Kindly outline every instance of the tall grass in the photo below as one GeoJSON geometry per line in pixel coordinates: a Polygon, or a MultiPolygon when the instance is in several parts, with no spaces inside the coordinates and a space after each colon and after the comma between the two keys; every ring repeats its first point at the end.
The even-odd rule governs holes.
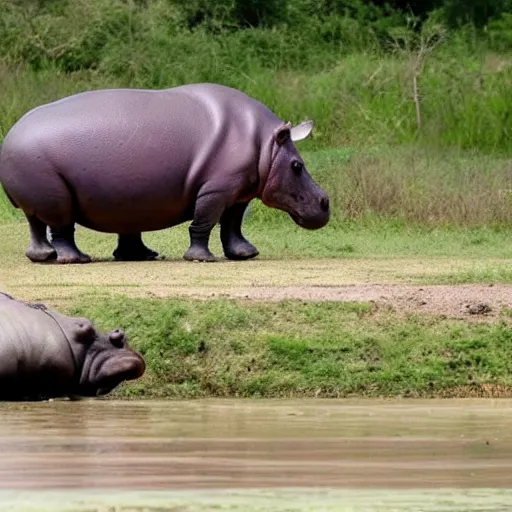
{"type": "Polygon", "coordinates": [[[461,60],[455,56],[432,57],[420,79],[421,91],[422,129],[417,129],[410,66],[407,58],[361,54],[349,55],[339,60],[336,65],[317,73],[300,70],[266,69],[256,62],[235,67],[220,56],[201,54],[200,48],[193,60],[186,59],[182,69],[177,64],[164,66],[163,56],[149,56],[141,70],[126,71],[127,75],[89,70],[66,73],[52,67],[36,71],[21,65],[16,69],[0,61],[0,136],[4,136],[15,121],[29,109],[43,103],[83,90],[120,86],[162,88],[203,81],[220,83],[240,89],[266,104],[283,119],[298,122],[306,118],[315,119],[316,126],[313,139],[307,142],[306,148],[319,148],[419,142],[424,145],[475,149],[512,155],[510,140],[512,131],[512,58],[488,53],[482,61],[477,57],[461,60]]]}
{"type": "Polygon", "coordinates": [[[512,56],[500,42],[500,52],[492,52],[490,44],[477,41],[471,31],[445,33],[443,26],[429,25],[444,40],[425,61],[425,66],[417,78],[418,94],[414,94],[413,81],[415,62],[423,36],[404,27],[379,39],[377,30],[347,16],[301,19],[269,28],[250,28],[237,30],[208,26],[189,30],[178,4],[164,0],[142,2],[113,0],[86,0],[18,3],[12,0],[0,0],[0,136],[5,134],[14,121],[30,107],[80,90],[116,86],[163,88],[194,82],[215,82],[238,88],[264,102],[281,117],[296,122],[308,116],[317,122],[315,139],[307,143],[307,148],[409,143],[415,141],[439,147],[475,148],[484,151],[511,154],[512,110],[512,56]],[[422,113],[422,126],[419,130],[416,117],[416,102],[422,113]]]}

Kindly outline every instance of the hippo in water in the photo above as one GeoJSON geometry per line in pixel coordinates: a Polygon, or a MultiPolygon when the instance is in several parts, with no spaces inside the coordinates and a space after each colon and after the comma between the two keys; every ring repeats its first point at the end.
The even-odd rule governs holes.
{"type": "Polygon", "coordinates": [[[0,293],[0,400],[40,400],[67,396],[94,397],[107,394],[124,381],[136,379],[145,373],[145,362],[141,355],[131,349],[128,345],[123,331],[118,329],[106,334],[98,332],[90,321],[84,318],[76,318],[63,315],[40,304],[34,304],[18,301],[6,294],[0,293]]]}
{"type": "Polygon", "coordinates": [[[310,135],[314,124],[309,120],[294,127],[282,121],[261,103],[237,90],[216,84],[192,84],[164,90],[115,89],[84,92],[34,109],[23,116],[7,134],[0,155],[0,182],[13,205],[23,210],[29,223],[31,239],[26,255],[33,263],[56,259],[61,263],[86,263],[92,259],[77,248],[74,233],[76,223],[99,232],[118,233],[118,245],[113,254],[117,260],[144,260],[156,258],[157,253],[144,246],[140,233],[164,229],[190,220],[190,245],[184,256],[186,260],[215,261],[209,246],[210,232],[218,222],[223,249],[227,258],[243,260],[257,256],[259,251],[243,237],[241,227],[245,209],[252,199],[259,198],[265,205],[287,212],[298,225],[308,229],[317,229],[326,225],[330,216],[329,199],[310,176],[294,144],[310,135]],[[51,232],[51,244],[47,237],[47,226],[51,232]]]}

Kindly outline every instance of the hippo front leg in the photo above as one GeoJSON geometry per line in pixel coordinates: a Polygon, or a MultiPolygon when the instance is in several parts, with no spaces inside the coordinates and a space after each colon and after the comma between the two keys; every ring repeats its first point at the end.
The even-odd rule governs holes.
{"type": "Polygon", "coordinates": [[[184,259],[191,261],[198,261],[211,262],[216,261],[215,256],[209,251],[209,241],[211,232],[214,226],[219,222],[223,212],[226,208],[226,200],[217,193],[211,193],[203,195],[197,199],[195,207],[193,220],[189,228],[190,242],[190,246],[184,255],[184,259]]]}
{"type": "Polygon", "coordinates": [[[148,248],[143,242],[141,233],[137,233],[135,234],[120,234],[118,237],[118,245],[116,249],[113,253],[115,260],[120,261],[145,261],[154,260],[158,257],[158,253],[148,248]]]}
{"type": "Polygon", "coordinates": [[[226,210],[223,214],[220,221],[221,227],[220,235],[223,248],[226,258],[234,260],[244,260],[256,257],[259,253],[256,247],[244,238],[241,229],[244,213],[249,203],[237,203],[226,210]]]}

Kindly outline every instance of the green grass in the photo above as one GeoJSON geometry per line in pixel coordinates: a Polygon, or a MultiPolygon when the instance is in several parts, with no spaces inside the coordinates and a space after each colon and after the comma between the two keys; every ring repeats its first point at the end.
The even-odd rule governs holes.
{"type": "MultiPolygon", "coordinates": [[[[382,221],[364,225],[354,222],[329,225],[317,232],[310,232],[294,225],[291,219],[285,217],[282,221],[270,221],[266,224],[248,219],[244,224],[244,235],[261,250],[257,260],[291,260],[325,259],[408,258],[475,259],[481,265],[494,265],[495,259],[512,259],[512,229],[494,230],[490,228],[465,228],[453,229],[410,227],[382,221]]],[[[189,244],[188,223],[170,229],[144,234],[144,241],[168,260],[181,260],[189,244]]],[[[0,250],[3,268],[7,269],[26,260],[24,253],[28,244],[28,226],[25,221],[0,225],[3,244],[0,250]]],[[[116,246],[116,236],[112,234],[102,234],[78,228],[76,240],[80,247],[96,259],[112,259],[112,252],[116,246]]],[[[219,259],[223,257],[218,227],[212,233],[210,244],[212,250],[219,259]]],[[[501,272],[505,278],[507,272],[501,272]]]]}
{"type": "MultiPolygon", "coordinates": [[[[307,303],[300,301],[285,301],[273,304],[222,300],[201,301],[180,299],[132,299],[97,294],[77,297],[65,311],[94,318],[99,327],[106,329],[122,326],[130,337],[131,342],[145,357],[149,369],[143,379],[118,389],[113,396],[128,397],[273,397],[310,396],[321,397],[370,396],[434,396],[456,388],[486,384],[507,388],[512,384],[512,330],[503,322],[480,324],[378,310],[368,303],[307,303]]],[[[503,320],[511,318],[505,310],[503,320]]]]}

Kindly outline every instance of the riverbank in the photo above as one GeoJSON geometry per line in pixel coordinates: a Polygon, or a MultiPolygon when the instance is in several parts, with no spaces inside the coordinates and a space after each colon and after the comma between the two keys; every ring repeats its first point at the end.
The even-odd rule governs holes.
{"type": "MultiPolygon", "coordinates": [[[[273,238],[256,226],[247,230],[250,240],[258,242],[262,257],[248,262],[191,263],[180,260],[187,243],[186,227],[145,235],[146,242],[169,258],[161,261],[129,263],[108,261],[116,237],[78,229],[78,244],[99,260],[87,265],[33,265],[23,256],[27,235],[25,223],[0,225],[2,270],[0,277],[2,289],[21,299],[42,301],[67,313],[90,317],[103,329],[124,327],[133,345],[142,352],[149,366],[142,380],[121,387],[111,396],[129,398],[408,396],[423,397],[512,396],[511,338],[512,312],[511,260],[504,257],[511,241],[499,232],[477,244],[460,242],[477,236],[473,231],[458,231],[458,237],[441,236],[439,246],[418,233],[377,235],[387,239],[387,251],[365,232],[354,234],[360,241],[355,247],[380,247],[382,252],[356,251],[333,257],[336,231],[309,233],[293,228],[272,230],[273,238]],[[308,235],[324,246],[326,257],[314,259],[305,256],[294,258],[306,247],[315,247],[308,235]],[[415,249],[430,247],[431,255],[419,257],[415,249]],[[445,249],[451,256],[435,255],[445,249]],[[408,237],[410,243],[393,243],[408,237]]],[[[216,244],[215,253],[222,256],[216,244]]]]}

